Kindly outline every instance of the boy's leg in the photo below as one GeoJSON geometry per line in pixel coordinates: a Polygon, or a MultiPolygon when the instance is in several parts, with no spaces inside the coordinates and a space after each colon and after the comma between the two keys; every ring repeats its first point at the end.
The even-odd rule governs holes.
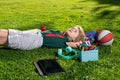
{"type": "Polygon", "coordinates": [[[8,43],[8,30],[6,30],[0,29],[0,46],[6,46],[8,43]]]}

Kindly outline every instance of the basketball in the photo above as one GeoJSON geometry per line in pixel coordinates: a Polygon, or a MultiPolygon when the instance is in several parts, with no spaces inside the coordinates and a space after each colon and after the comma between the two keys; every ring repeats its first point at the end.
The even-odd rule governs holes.
{"type": "Polygon", "coordinates": [[[112,44],[114,39],[113,36],[113,34],[108,30],[103,30],[99,32],[97,38],[99,44],[107,46],[112,44]]]}

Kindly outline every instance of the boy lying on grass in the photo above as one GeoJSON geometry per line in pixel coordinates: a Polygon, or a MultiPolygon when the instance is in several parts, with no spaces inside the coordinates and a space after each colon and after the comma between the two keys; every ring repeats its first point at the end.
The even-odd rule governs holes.
{"type": "Polygon", "coordinates": [[[42,32],[39,30],[34,31],[36,32],[27,31],[23,31],[11,29],[6,30],[2,29],[0,29],[0,46],[5,46],[9,47],[13,49],[28,50],[35,49],[33,48],[47,47],[56,48],[69,46],[73,48],[77,48],[77,45],[80,45],[80,42],[85,40],[86,36],[85,38],[85,34],[83,28],[80,26],[77,26],[67,29],[65,33],[61,33],[60,31],[48,30],[42,32]]]}

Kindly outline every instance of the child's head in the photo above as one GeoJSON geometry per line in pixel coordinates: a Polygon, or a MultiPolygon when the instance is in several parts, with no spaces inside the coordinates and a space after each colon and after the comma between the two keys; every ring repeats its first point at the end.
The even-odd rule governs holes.
{"type": "Polygon", "coordinates": [[[84,41],[86,37],[85,38],[85,34],[83,28],[80,26],[74,26],[76,27],[69,28],[66,32],[66,33],[71,41],[76,42],[84,41]]]}

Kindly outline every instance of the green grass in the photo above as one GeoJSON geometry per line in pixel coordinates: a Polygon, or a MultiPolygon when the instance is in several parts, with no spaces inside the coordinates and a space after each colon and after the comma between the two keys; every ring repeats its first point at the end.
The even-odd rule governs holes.
{"type": "Polygon", "coordinates": [[[28,51],[14,50],[3,47],[0,48],[0,80],[119,80],[120,78],[120,53],[119,49],[120,45],[120,35],[119,37],[120,31],[120,1],[118,0],[66,0],[0,0],[0,28],[8,29],[11,28],[23,30],[31,29],[36,28],[40,28],[40,26],[45,25],[47,26],[47,29],[51,29],[64,31],[68,28],[76,25],[80,25],[84,28],[86,32],[98,29],[107,29],[111,31],[114,35],[114,42],[112,46],[99,46],[99,60],[96,62],[91,62],[83,63],[85,62],[80,62],[77,60],[65,60],[58,58],[58,60],[57,60],[64,69],[65,69],[66,73],[62,74],[57,74],[44,77],[40,77],[34,70],[33,62],[38,60],[41,59],[51,59],[56,58],[55,53],[58,49],[52,49],[44,48],[36,49],[28,51]]]}

